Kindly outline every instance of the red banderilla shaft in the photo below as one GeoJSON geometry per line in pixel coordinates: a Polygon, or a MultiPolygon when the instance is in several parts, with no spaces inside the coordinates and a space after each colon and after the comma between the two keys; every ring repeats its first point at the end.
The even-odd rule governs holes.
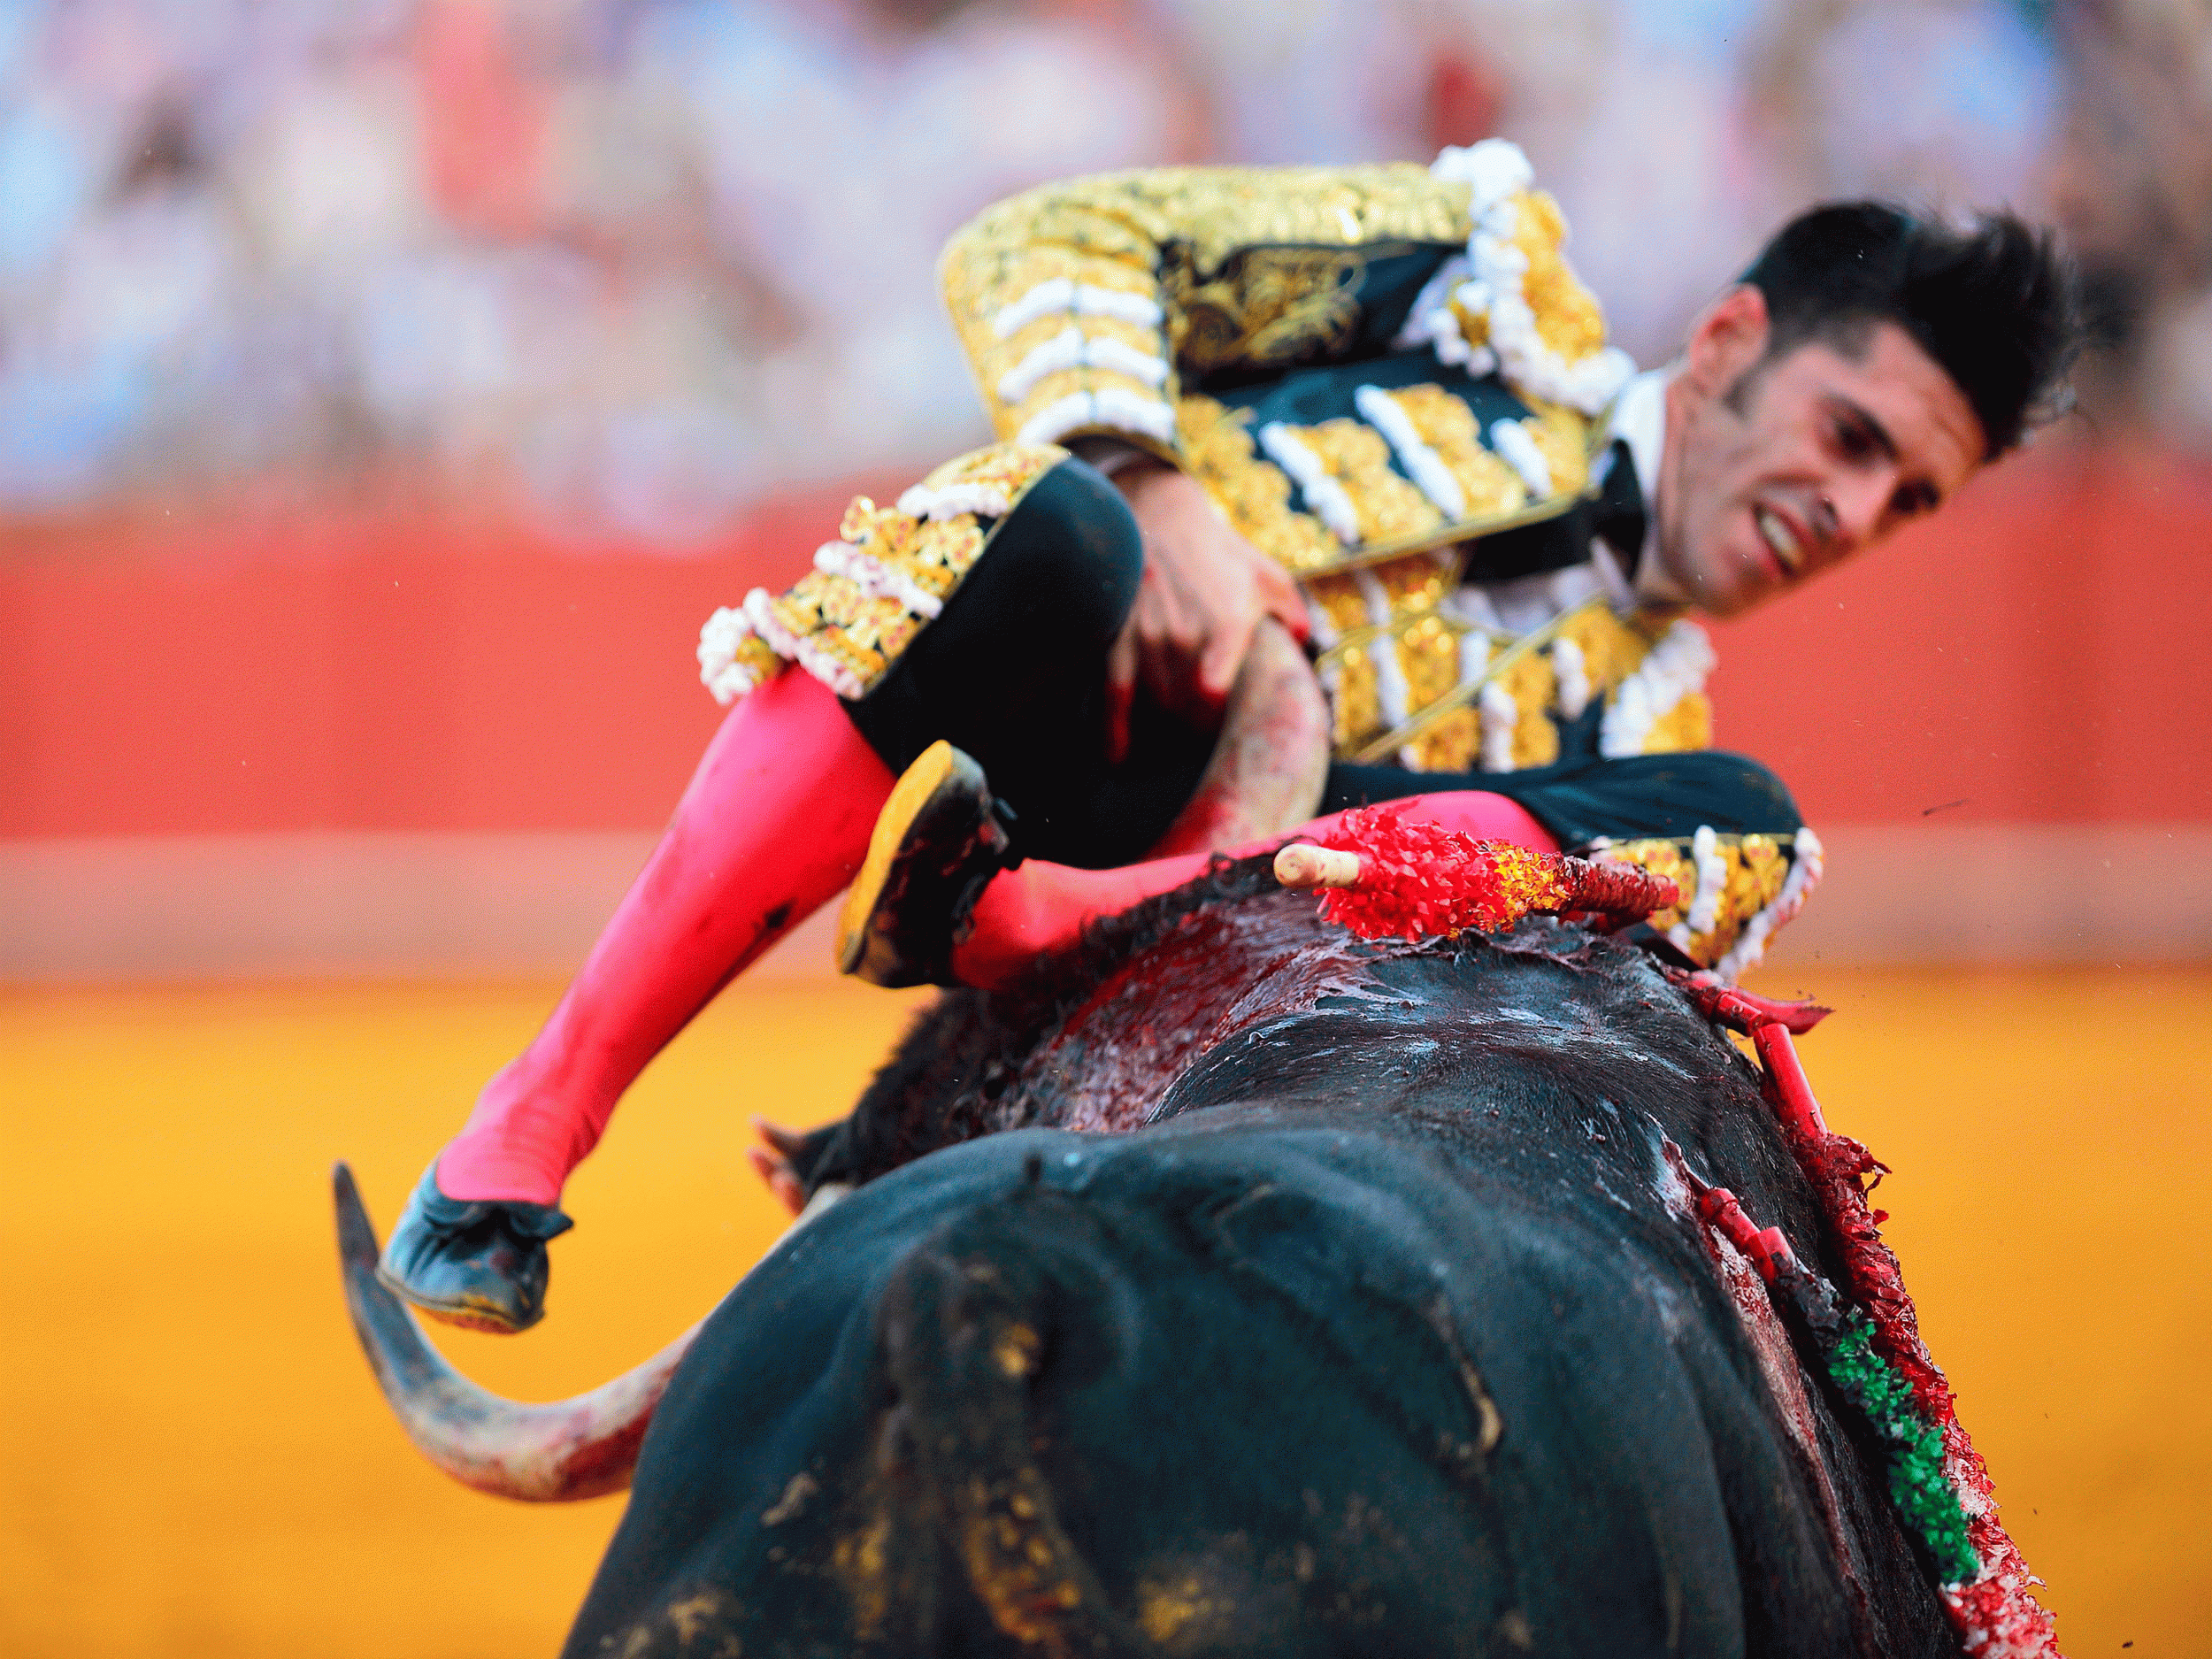
{"type": "Polygon", "coordinates": [[[1572,900],[1560,909],[1600,913],[1617,918],[1636,919],[1678,903],[1679,893],[1673,881],[1655,876],[1632,864],[1601,862],[1561,854],[1558,864],[1575,891],[1572,900]]]}
{"type": "Polygon", "coordinates": [[[1758,1025],[1752,1032],[1753,1043],[1765,1068],[1768,1099],[1785,1122],[1819,1144],[1829,1133],[1787,1028],[1778,1022],[1758,1025]]]}
{"type": "Polygon", "coordinates": [[[1799,1263],[1779,1227],[1758,1228],[1747,1215],[1732,1192],[1723,1187],[1709,1187],[1697,1196],[1697,1208],[1701,1217],[1714,1226],[1749,1259],[1763,1280],[1770,1284],[1799,1270],[1799,1263]]]}

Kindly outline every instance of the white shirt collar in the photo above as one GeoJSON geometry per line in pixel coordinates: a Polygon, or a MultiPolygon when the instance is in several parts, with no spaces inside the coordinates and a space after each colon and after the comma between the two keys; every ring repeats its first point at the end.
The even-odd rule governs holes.
{"type": "Polygon", "coordinates": [[[1626,442],[1646,503],[1646,534],[1638,562],[1634,588],[1634,598],[1644,603],[1681,604],[1687,602],[1662,568],[1658,555],[1659,518],[1657,497],[1665,440],[1666,388],[1676,369],[1671,365],[1634,376],[1621,388],[1608,416],[1607,438],[1626,442]]]}
{"type": "Polygon", "coordinates": [[[1607,439],[1625,441],[1647,502],[1653,491],[1664,444],[1665,388],[1673,370],[1669,366],[1640,373],[1627,381],[1617,396],[1608,415],[1607,439]]]}

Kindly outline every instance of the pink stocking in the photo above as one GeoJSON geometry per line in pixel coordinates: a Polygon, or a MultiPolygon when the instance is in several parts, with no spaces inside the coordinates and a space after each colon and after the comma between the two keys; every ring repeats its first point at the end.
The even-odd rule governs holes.
{"type": "Polygon", "coordinates": [[[566,1176],[595,1146],[620,1095],[645,1066],[722,987],[851,879],[895,780],[824,685],[792,669],[752,691],[718,728],[659,842],[548,1022],[527,1048],[487,1084],[463,1133],[439,1155],[436,1185],[449,1198],[556,1202],[566,1176]]]}
{"type": "MultiPolygon", "coordinates": [[[[1171,890],[1202,872],[1212,854],[1189,854],[1102,871],[1087,871],[1032,859],[994,878],[977,904],[972,934],[952,952],[953,972],[961,983],[981,988],[999,988],[1017,979],[1037,955],[1073,946],[1087,921],[1126,910],[1143,900],[1171,890]]],[[[1450,791],[1415,796],[1393,804],[1407,808],[1409,815],[1476,838],[1505,841],[1541,851],[1558,851],[1557,841],[1520,805],[1504,795],[1479,791],[1450,791]]],[[[1325,834],[1337,820],[1333,814],[1280,837],[1232,850],[1232,857],[1265,850],[1286,839],[1325,834]]]]}

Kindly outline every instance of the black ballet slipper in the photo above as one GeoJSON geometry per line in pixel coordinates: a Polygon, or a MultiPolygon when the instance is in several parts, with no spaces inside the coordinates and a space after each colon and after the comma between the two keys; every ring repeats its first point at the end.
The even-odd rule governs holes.
{"type": "Polygon", "coordinates": [[[377,1278],[388,1288],[431,1317],[457,1326],[503,1333],[518,1333],[535,1325],[543,1316],[549,1267],[546,1244],[574,1225],[557,1207],[506,1200],[469,1201],[449,1198],[436,1187],[434,1160],[418,1184],[389,1235],[377,1268],[377,1278]]]}

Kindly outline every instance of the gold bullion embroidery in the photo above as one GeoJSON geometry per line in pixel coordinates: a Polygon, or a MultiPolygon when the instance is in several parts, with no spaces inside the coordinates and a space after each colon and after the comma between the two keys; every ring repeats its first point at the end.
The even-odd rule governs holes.
{"type": "Polygon", "coordinates": [[[1592,699],[1609,697],[1643,661],[1672,618],[1639,611],[1624,619],[1606,605],[1579,611],[1561,627],[1558,637],[1573,643],[1580,654],[1592,699]]]}
{"type": "Polygon", "coordinates": [[[1711,707],[1708,696],[1700,691],[1686,694],[1671,709],[1654,721],[1645,739],[1642,752],[1648,754],[1689,750],[1710,747],[1712,737],[1711,707]]]}
{"type": "MultiPolygon", "coordinates": [[[[1000,338],[995,325],[1003,308],[1047,282],[1060,280],[1152,299],[1164,309],[1161,324],[1117,336],[1128,345],[1201,369],[1293,363],[1340,346],[1358,318],[1352,284],[1365,259],[1420,245],[1460,246],[1471,231],[1467,187],[1438,180],[1413,163],[1340,168],[1212,168],[1145,170],[1050,183],[989,207],[950,239],[939,265],[944,295],[995,424],[1004,434],[1018,430],[1020,419],[996,397],[996,382],[1023,355],[1000,338]]],[[[1172,401],[1179,388],[1172,375],[1162,391],[1172,401]]]]}
{"type": "Polygon", "coordinates": [[[929,518],[930,496],[949,491],[956,501],[1003,500],[1008,515],[1035,482],[1068,454],[1056,446],[997,444],[956,457],[934,470],[902,500],[916,507],[914,512],[856,496],[841,516],[837,545],[823,549],[847,561],[842,567],[812,570],[780,597],[756,595],[766,620],[728,648],[732,660],[752,672],[751,684],[768,679],[780,659],[796,660],[844,695],[856,697],[872,688],[983,555],[988,538],[977,511],[962,511],[929,518]],[[909,603],[900,583],[922,595],[909,603]]]}
{"type": "Polygon", "coordinates": [[[1339,418],[1309,426],[1286,426],[1286,430],[1311,451],[1351,501],[1363,544],[1386,543],[1423,536],[1445,526],[1443,515],[1416,486],[1391,468],[1388,441],[1375,428],[1356,419],[1339,418]]]}
{"type": "Polygon", "coordinates": [[[1421,441],[1436,453],[1465,494],[1468,518],[1478,519],[1515,513],[1527,504],[1527,486],[1510,465],[1482,443],[1475,416],[1464,402],[1432,382],[1400,389],[1391,395],[1405,411],[1421,441]]]}
{"type": "Polygon", "coordinates": [[[1533,414],[1519,422],[1544,457],[1550,475],[1553,495],[1579,495],[1587,488],[1593,437],[1601,427],[1563,405],[1532,402],[1533,414]]]}
{"type": "Polygon", "coordinates": [[[1563,255],[1568,228],[1555,199],[1548,191],[1530,189],[1517,197],[1518,227],[1513,242],[1529,261],[1522,280],[1523,296],[1534,314],[1537,335],[1565,361],[1572,364],[1603,348],[1606,341],[1603,311],[1594,295],[1583,286],[1563,255]]]}
{"type": "Polygon", "coordinates": [[[1559,758],[1558,729],[1548,713],[1555,699],[1556,678],[1546,654],[1531,650],[1490,677],[1512,697],[1517,714],[1511,749],[1511,771],[1549,765],[1559,758]]]}
{"type": "Polygon", "coordinates": [[[1450,692],[1459,681],[1460,657],[1458,635],[1442,618],[1431,614],[1411,624],[1395,636],[1394,646],[1408,691],[1409,712],[1418,712],[1450,692]]]}
{"type": "Polygon", "coordinates": [[[1479,717],[1473,710],[1462,706],[1448,710],[1418,737],[1402,749],[1402,762],[1415,772],[1465,772],[1476,770],[1479,760],[1481,734],[1479,717]]]}
{"type": "MultiPolygon", "coordinates": [[[[1537,338],[1568,364],[1578,363],[1606,344],[1603,309],[1594,295],[1580,282],[1563,254],[1566,224],[1555,199],[1548,192],[1531,189],[1513,198],[1517,227],[1511,241],[1526,263],[1520,278],[1522,298],[1531,311],[1537,338]]],[[[1489,342],[1488,311],[1472,308],[1456,293],[1448,302],[1463,336],[1473,346],[1489,342]]]]}
{"type": "Polygon", "coordinates": [[[1340,757],[1360,764],[1377,764],[1413,745],[1451,710],[1473,703],[1489,683],[1502,683],[1514,696],[1517,710],[1515,738],[1516,765],[1532,764],[1517,760],[1518,755],[1543,753],[1548,740],[1525,711],[1541,688],[1537,717],[1549,731],[1548,743],[1553,758],[1556,757],[1556,729],[1540,710],[1555,695],[1555,680],[1549,665],[1540,656],[1565,630],[1584,621],[1591,611],[1609,609],[1601,595],[1591,599],[1493,652],[1483,672],[1462,682],[1453,691],[1391,730],[1359,741],[1340,757]],[[1538,659],[1541,671],[1519,671],[1518,664],[1532,657],[1538,659]]]}
{"type": "MultiPolygon", "coordinates": [[[[1674,940],[1699,965],[1711,967],[1728,954],[1752,918],[1778,899],[1793,858],[1793,837],[1790,835],[1745,834],[1716,836],[1715,852],[1724,865],[1724,880],[1712,926],[1674,940]]],[[[1699,871],[1688,841],[1655,838],[1616,842],[1601,854],[1606,860],[1631,864],[1675,883],[1679,902],[1647,918],[1656,931],[1667,934],[1686,923],[1699,891],[1699,871]]]]}
{"type": "Polygon", "coordinates": [[[848,672],[862,689],[871,688],[918,631],[919,622],[900,601],[888,595],[867,596],[849,577],[818,571],[809,573],[769,607],[773,619],[788,636],[805,643],[830,663],[848,672]]]}
{"type": "Polygon", "coordinates": [[[1330,695],[1334,715],[1333,741],[1335,752],[1340,757],[1351,753],[1363,740],[1380,726],[1382,720],[1375,666],[1364,645],[1348,647],[1317,665],[1324,687],[1330,695]]]}
{"type": "Polygon", "coordinates": [[[1179,365],[1198,374],[1245,365],[1291,365],[1335,354],[1352,341],[1359,320],[1356,286],[1365,257],[1336,250],[1253,249],[1234,259],[1225,274],[1201,283],[1187,265],[1173,263],[1164,274],[1163,287],[1169,304],[1169,339],[1179,365]]]}
{"type": "Polygon", "coordinates": [[[1368,627],[1372,622],[1366,598],[1354,574],[1339,573],[1308,579],[1302,586],[1305,595],[1311,605],[1318,608],[1339,639],[1368,627]]]}
{"type": "Polygon", "coordinates": [[[1467,495],[1469,518],[1448,523],[1420,489],[1390,467],[1388,441],[1374,427],[1348,418],[1287,430],[1308,445],[1350,495],[1362,533],[1362,546],[1348,550],[1317,516],[1291,507],[1292,484],[1281,469],[1258,452],[1249,410],[1233,410],[1203,395],[1185,396],[1177,403],[1182,466],[1201,483],[1241,534],[1294,573],[1309,578],[1354,568],[1386,566],[1412,551],[1432,552],[1440,541],[1500,532],[1565,511],[1586,482],[1586,457],[1573,452],[1586,424],[1571,411],[1561,411],[1557,421],[1532,418],[1525,423],[1570,489],[1531,504],[1519,474],[1479,442],[1473,413],[1462,400],[1431,384],[1396,393],[1425,440],[1443,457],[1467,495]]]}
{"type": "Polygon", "coordinates": [[[742,685],[749,687],[762,684],[783,669],[784,661],[767,642],[756,633],[748,633],[737,641],[729,652],[730,661],[743,672],[742,685]]]}
{"type": "Polygon", "coordinates": [[[1346,572],[1307,578],[1303,585],[1308,598],[1321,608],[1341,641],[1359,640],[1375,629],[1412,622],[1432,612],[1456,585],[1462,558],[1457,548],[1447,547],[1396,557],[1358,572],[1346,572]],[[1369,595],[1380,594],[1386,613],[1379,615],[1369,595]]]}
{"type": "Polygon", "coordinates": [[[1261,550],[1295,574],[1341,563],[1342,547],[1316,517],[1290,508],[1291,480],[1278,468],[1258,457],[1248,411],[1232,411],[1213,399],[1194,395],[1179,401],[1178,414],[1187,469],[1203,486],[1235,528],[1261,550]]]}

